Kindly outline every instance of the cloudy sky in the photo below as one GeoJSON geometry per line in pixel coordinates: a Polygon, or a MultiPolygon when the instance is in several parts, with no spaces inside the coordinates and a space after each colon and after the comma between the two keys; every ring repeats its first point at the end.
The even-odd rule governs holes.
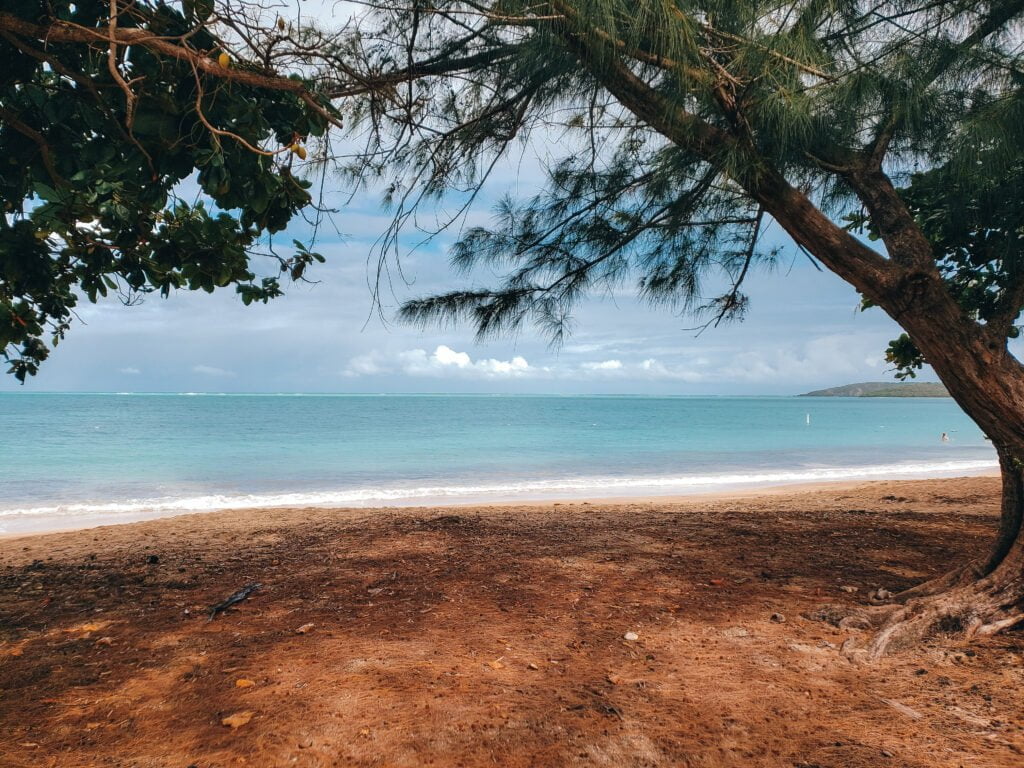
{"type": "MultiPolygon", "coordinates": [[[[817,271],[787,243],[782,266],[772,273],[755,273],[747,286],[753,303],[745,321],[695,335],[693,319],[638,301],[629,285],[616,294],[592,297],[575,312],[574,333],[559,350],[549,349],[548,340],[529,327],[515,337],[476,343],[469,327],[416,329],[396,322],[392,316],[399,300],[467,283],[448,268],[444,239],[413,253],[403,261],[408,285],[398,280],[394,296],[384,296],[383,319],[374,309],[370,284],[374,274],[367,260],[387,219],[371,194],[335,216],[342,234],[325,236],[316,246],[328,259],[313,272],[317,283],[289,285],[286,296],[265,305],[244,306],[231,294],[175,294],[165,301],[152,296],[139,306],[125,307],[114,301],[80,307],[80,320],[24,389],[8,378],[0,383],[2,390],[59,391],[629,393],[674,394],[791,394],[823,386],[888,378],[882,351],[898,329],[879,311],[857,312],[858,296],[835,276],[817,271]]],[[[776,228],[769,236],[785,243],[776,228]]],[[[478,215],[488,215],[486,201],[478,215]]]]}
{"type": "MultiPolygon", "coordinates": [[[[166,300],[152,297],[139,306],[125,307],[114,301],[80,307],[80,320],[35,377],[23,389],[9,377],[0,379],[0,391],[418,392],[725,394],[792,394],[818,387],[890,378],[882,353],[898,329],[881,311],[857,312],[858,296],[838,278],[814,269],[775,226],[765,239],[783,245],[785,256],[777,272],[753,274],[747,288],[753,302],[745,322],[694,334],[694,319],[640,303],[629,285],[613,296],[594,296],[577,309],[574,335],[557,351],[530,327],[517,336],[477,344],[469,327],[417,329],[396,323],[392,314],[401,299],[467,284],[448,268],[445,250],[452,237],[441,237],[403,260],[408,285],[398,280],[393,295],[384,296],[383,318],[374,310],[368,257],[389,219],[373,190],[346,205],[341,183],[327,178],[327,204],[339,206],[332,229],[316,245],[329,260],[312,274],[316,284],[290,286],[285,297],[264,305],[245,307],[229,292],[217,295],[179,293],[166,300]]],[[[484,222],[494,201],[506,193],[529,195],[541,181],[539,156],[549,151],[542,136],[521,157],[513,158],[494,176],[470,217],[484,222]]]]}

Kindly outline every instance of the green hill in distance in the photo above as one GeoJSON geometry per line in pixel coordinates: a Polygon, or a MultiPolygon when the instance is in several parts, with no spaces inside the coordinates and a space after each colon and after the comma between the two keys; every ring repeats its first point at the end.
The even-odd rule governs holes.
{"type": "Polygon", "coordinates": [[[886,382],[862,382],[804,393],[801,397],[950,397],[944,385],[938,382],[910,382],[906,383],[886,382]]]}

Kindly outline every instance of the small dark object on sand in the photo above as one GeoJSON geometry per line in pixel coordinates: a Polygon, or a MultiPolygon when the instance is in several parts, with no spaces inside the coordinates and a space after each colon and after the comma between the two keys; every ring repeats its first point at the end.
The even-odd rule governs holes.
{"type": "Polygon", "coordinates": [[[152,554],[147,557],[146,563],[151,565],[155,565],[159,564],[160,560],[159,556],[155,554],[152,554]]]}
{"type": "Polygon", "coordinates": [[[246,586],[231,595],[222,602],[211,607],[208,621],[212,621],[218,614],[248,598],[251,594],[262,585],[255,583],[246,586]]]}

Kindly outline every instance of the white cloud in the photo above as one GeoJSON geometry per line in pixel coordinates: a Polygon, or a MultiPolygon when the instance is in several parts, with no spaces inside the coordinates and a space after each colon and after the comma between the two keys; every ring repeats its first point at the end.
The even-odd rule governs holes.
{"type": "Polygon", "coordinates": [[[349,377],[356,377],[364,375],[372,375],[389,372],[386,369],[382,368],[375,357],[373,353],[353,357],[349,362],[344,374],[349,377]]]}
{"type": "Polygon", "coordinates": [[[506,375],[517,375],[533,370],[527,361],[521,356],[514,356],[511,361],[502,361],[491,359],[485,361],[481,361],[478,365],[482,365],[485,369],[497,374],[506,375]]]}
{"type": "Polygon", "coordinates": [[[436,348],[432,360],[442,366],[454,366],[460,368],[466,368],[472,366],[472,360],[468,354],[454,351],[449,347],[445,345],[441,345],[436,348]]]}
{"type": "Polygon", "coordinates": [[[474,360],[471,355],[441,344],[432,353],[422,349],[412,349],[389,354],[377,351],[351,358],[342,375],[350,379],[375,375],[392,376],[397,374],[415,377],[453,378],[487,380],[508,379],[559,380],[675,381],[696,382],[716,379],[710,371],[696,372],[693,367],[708,366],[708,360],[704,359],[669,365],[653,358],[630,362],[617,359],[557,363],[546,366],[531,365],[523,356],[515,356],[508,360],[489,358],[474,360]]]}
{"type": "Polygon", "coordinates": [[[464,378],[482,378],[487,379],[533,377],[545,374],[548,369],[533,367],[523,356],[516,356],[507,361],[492,358],[475,360],[467,353],[457,351],[446,345],[441,344],[431,354],[423,349],[406,350],[389,356],[378,351],[352,358],[343,372],[344,376],[351,378],[370,375],[402,373],[409,376],[430,377],[458,376],[464,378]]]}
{"type": "Polygon", "coordinates": [[[120,368],[119,371],[120,373],[128,375],[139,375],[143,372],[138,368],[129,366],[129,367],[120,368]]]}
{"type": "Polygon", "coordinates": [[[232,377],[236,375],[233,371],[228,370],[212,366],[202,365],[197,365],[192,368],[193,372],[208,376],[217,377],[232,377]]]}
{"type": "Polygon", "coordinates": [[[612,371],[621,370],[623,367],[622,361],[615,359],[611,359],[599,362],[584,362],[581,366],[584,370],[593,371],[612,371]]]}
{"type": "Polygon", "coordinates": [[[648,358],[639,363],[638,369],[641,374],[639,378],[649,380],[660,380],[689,382],[693,383],[707,380],[709,377],[708,373],[695,371],[692,367],[706,365],[708,361],[702,358],[687,364],[670,366],[654,358],[648,358]]]}

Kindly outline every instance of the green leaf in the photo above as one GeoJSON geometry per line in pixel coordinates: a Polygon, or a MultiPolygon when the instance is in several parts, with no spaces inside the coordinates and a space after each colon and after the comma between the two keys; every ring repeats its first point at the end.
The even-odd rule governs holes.
{"type": "Polygon", "coordinates": [[[183,4],[186,14],[186,18],[192,21],[206,22],[212,14],[214,10],[214,0],[184,0],[183,4]]]}

